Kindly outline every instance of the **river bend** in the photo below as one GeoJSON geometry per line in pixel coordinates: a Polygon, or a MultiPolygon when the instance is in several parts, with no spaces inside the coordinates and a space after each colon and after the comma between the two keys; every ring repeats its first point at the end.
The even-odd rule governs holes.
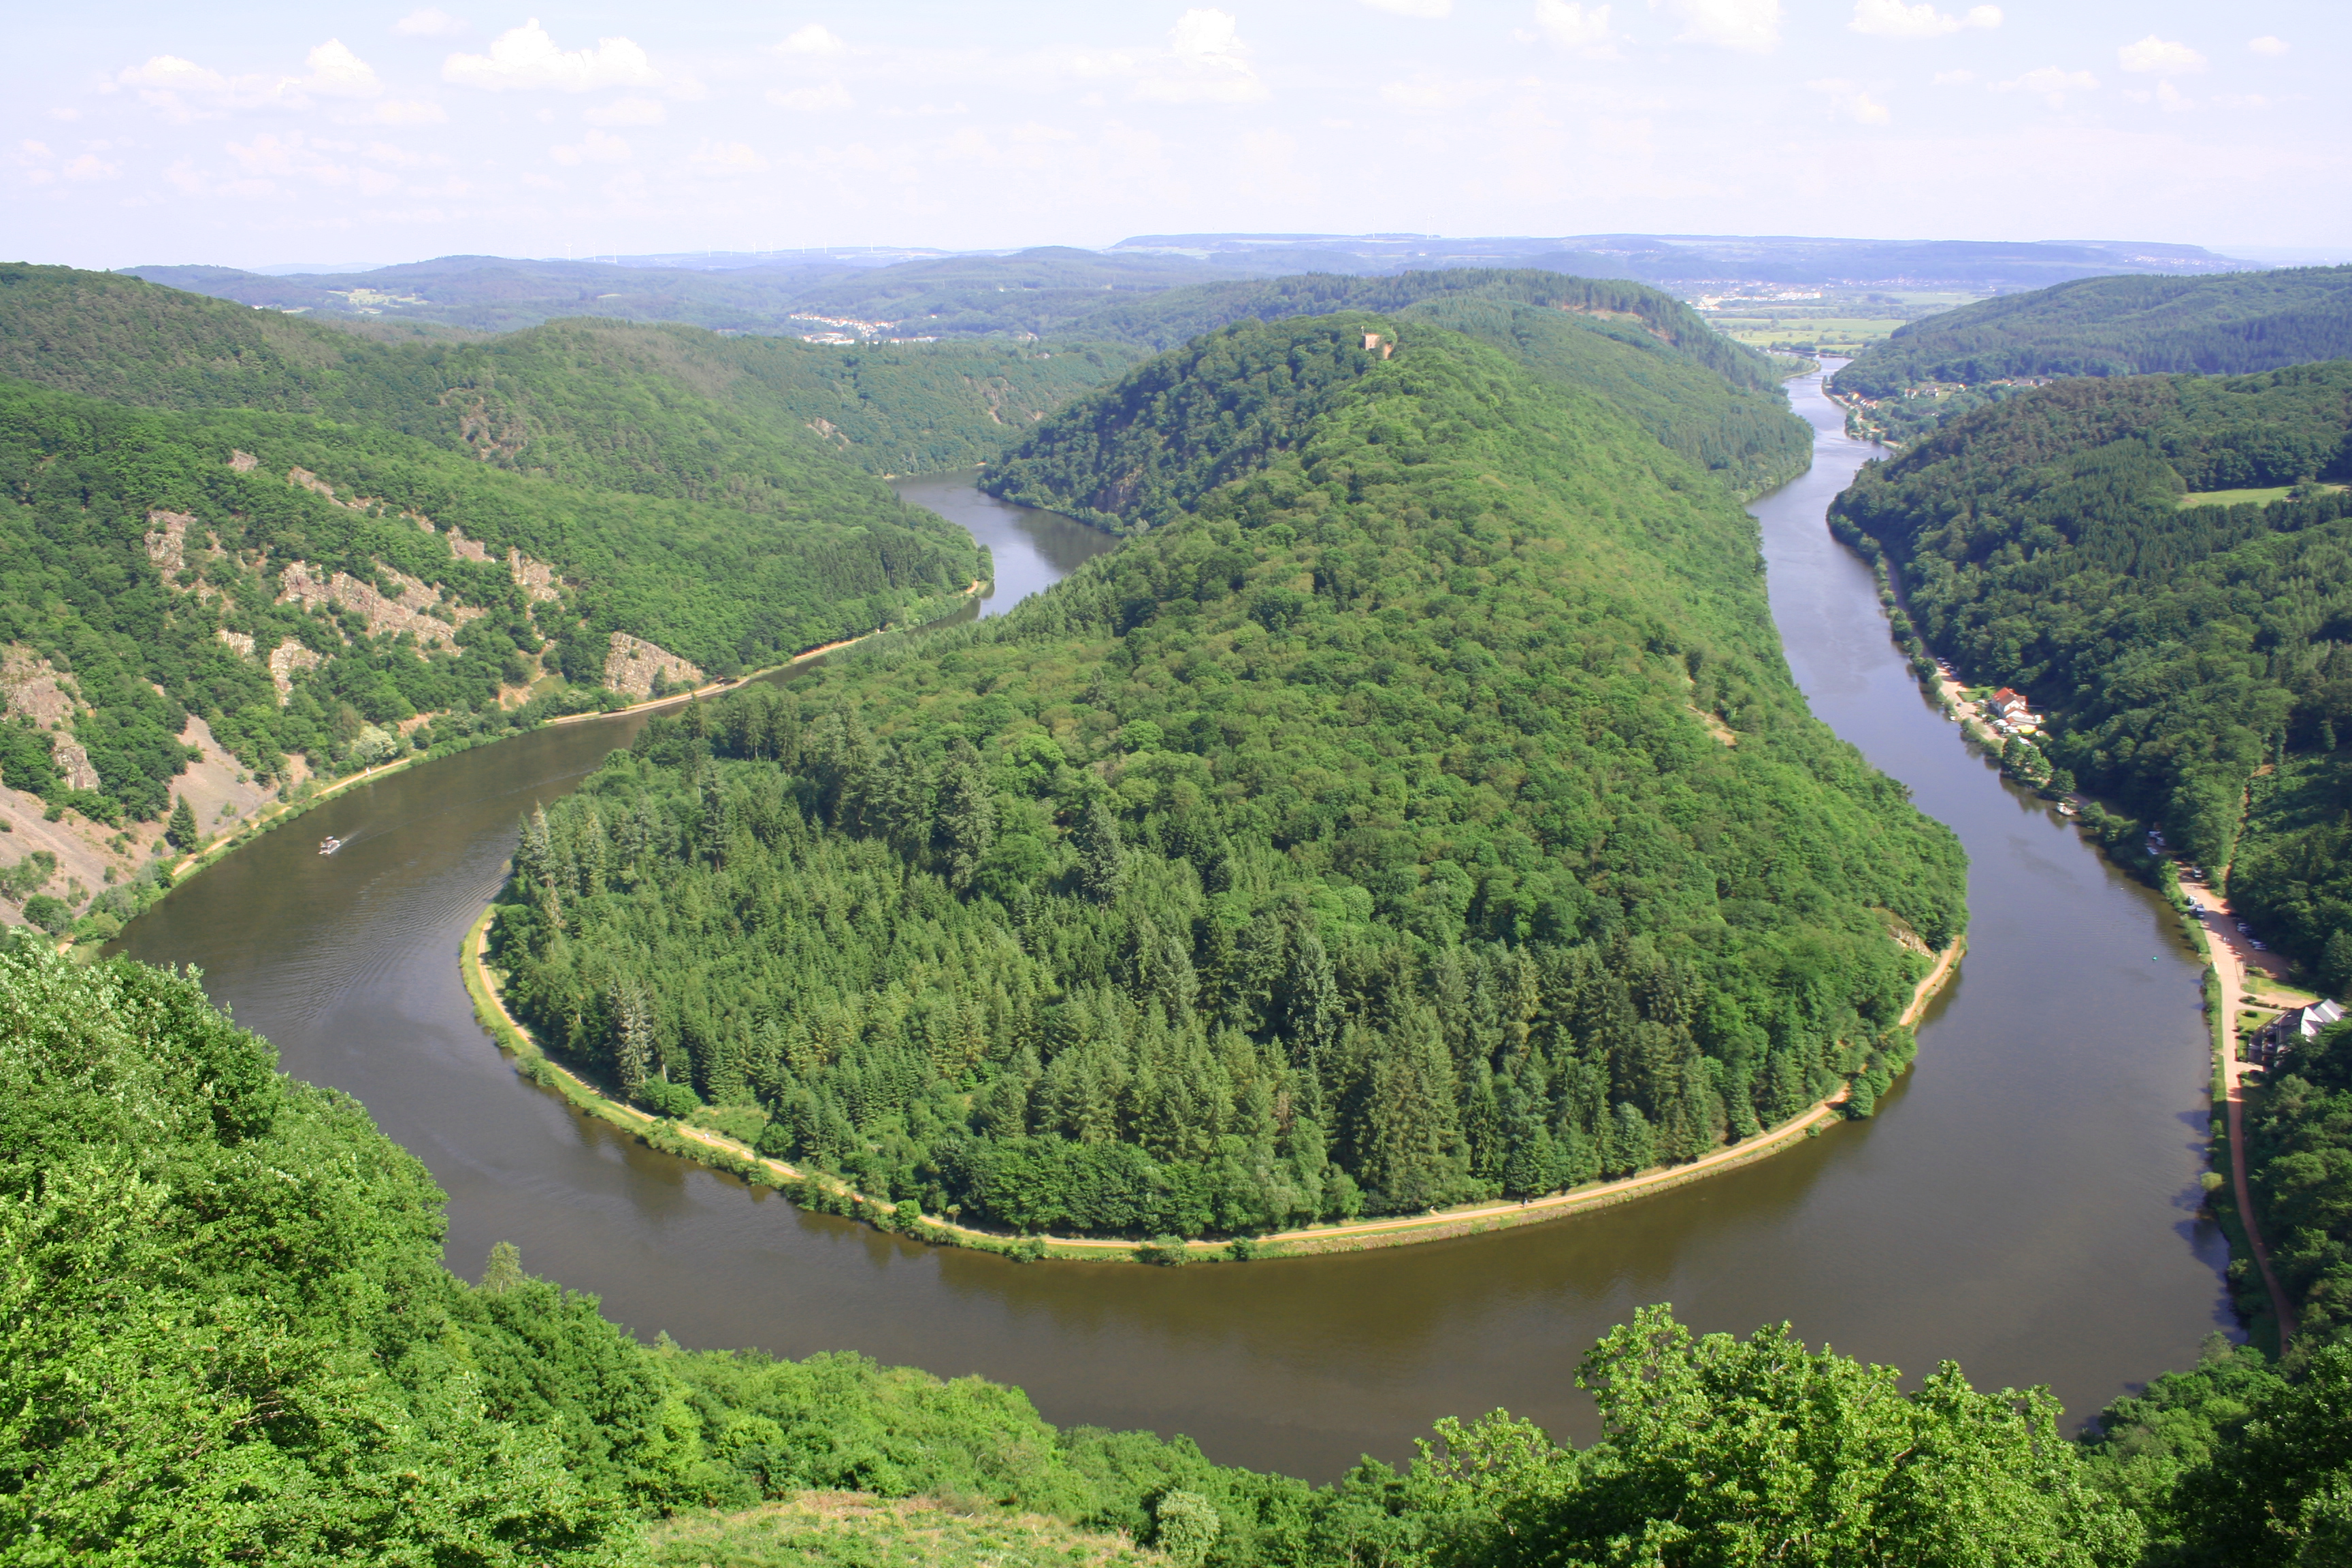
{"type": "MultiPolygon", "coordinates": [[[[228,858],[130,926],[121,946],[147,962],[199,965],[214,999],[277,1043],[287,1071],[352,1092],[449,1193],[449,1261],[471,1276],[495,1241],[515,1241],[528,1268],[601,1296],[606,1311],[643,1335],[797,1355],[829,1348],[1022,1385],[1049,1419],[1192,1434],[1213,1458],[1329,1479],[1362,1451],[1401,1460],[1435,1416],[1507,1407],[1585,1439],[1593,1417],[1570,1380],[1582,1351],[1641,1304],[1665,1300],[1698,1329],[1740,1331],[1787,1320],[1805,1338],[1917,1374],[1953,1356],[1980,1386],[2048,1383],[2078,1417],[2160,1370],[2189,1364],[2204,1334],[2229,1324],[2219,1276],[2226,1247],[2196,1212],[2207,1065],[2197,965],[2159,900],[2119,876],[2040,802],[2003,784],[1922,698],[1888,638],[1869,573],[1827,534],[1823,509],[1864,458],[1813,376],[1790,387],[1818,437],[1812,471],[1758,504],[1775,614],[1793,670],[1817,712],[1962,837],[1971,858],[1972,944],[1958,981],[1928,1014],[1917,1065],[1868,1122],[1843,1125],[1771,1161],[1635,1203],[1540,1227],[1360,1255],[1175,1270],[1105,1264],[1024,1266],[874,1234],[650,1150],[518,1077],[475,1022],[455,963],[460,938],[497,886],[520,814],[569,790],[642,719],[556,727],[383,777],[228,858]],[[351,847],[321,859],[310,840],[331,831],[351,847]]],[[[1112,542],[1066,521],[1002,505],[952,477],[903,481],[904,493],[974,530],[996,552],[998,585],[979,613],[997,613],[1112,542]]]]}

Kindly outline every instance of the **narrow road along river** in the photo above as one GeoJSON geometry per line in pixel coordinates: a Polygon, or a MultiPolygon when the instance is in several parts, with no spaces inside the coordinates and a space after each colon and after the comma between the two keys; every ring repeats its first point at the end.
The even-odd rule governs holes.
{"type": "MultiPolygon", "coordinates": [[[[1507,1407],[1587,1438],[1592,1417],[1570,1379],[1590,1342],[1640,1304],[1666,1300],[1698,1328],[1744,1332],[1769,1321],[1917,1376],[1950,1355],[1982,1386],[2049,1383],[2078,1416],[2160,1370],[2188,1364],[2223,1313],[2220,1239],[2195,1214],[2206,1067],[2196,965],[2156,899],[2119,878],[2039,803],[2006,787],[1922,699],[1887,638],[1868,574],[1829,538],[1822,510],[1864,458],[1810,377],[1790,390],[1820,433],[1812,472],[1759,504],[1777,620],[1814,710],[1960,833],[1974,861],[1972,945],[1958,983],[1929,1015],[1917,1067],[1869,1122],[1845,1125],[1765,1163],[1610,1211],[1528,1230],[1362,1255],[1176,1270],[1100,1264],[1025,1267],[875,1235],[651,1152],[516,1077],[474,1022],[455,967],[458,939],[496,887],[520,813],[569,789],[636,721],[556,728],[383,778],[226,859],[132,925],[124,944],[139,959],[202,965],[211,994],[278,1045],[287,1071],[352,1091],[450,1193],[449,1261],[472,1275],[494,1241],[514,1240],[528,1268],[602,1296],[606,1311],[643,1334],[796,1355],[830,1348],[1023,1385],[1050,1419],[1190,1433],[1213,1458],[1328,1479],[1363,1450],[1399,1459],[1435,1416],[1507,1407]],[[331,859],[312,853],[327,831],[352,840],[331,859]]],[[[1000,563],[993,613],[1109,542],[978,497],[958,479],[906,481],[906,492],[982,533],[1000,563]]]]}

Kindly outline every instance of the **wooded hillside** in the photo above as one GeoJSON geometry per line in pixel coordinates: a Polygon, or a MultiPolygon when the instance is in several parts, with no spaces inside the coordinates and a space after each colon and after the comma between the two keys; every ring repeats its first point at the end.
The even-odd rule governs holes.
{"type": "MultiPolygon", "coordinates": [[[[968,535],[826,452],[830,438],[760,404],[768,384],[709,336],[580,322],[497,342],[390,348],[307,323],[107,274],[0,267],[0,628],[11,713],[0,729],[0,781],[110,825],[161,816],[187,755],[179,737],[192,714],[259,780],[282,780],[296,752],[317,772],[374,761],[446,735],[534,718],[549,702],[595,705],[597,691],[762,664],[902,618],[936,616],[986,567],[968,535]],[[572,689],[524,704],[525,689],[559,672],[572,689]],[[407,720],[444,714],[433,730],[411,733],[407,720]]],[[[814,401],[855,411],[874,401],[847,383],[814,401]]],[[[867,417],[858,435],[880,439],[887,421],[867,417]]]]}
{"type": "Polygon", "coordinates": [[[2068,779],[2161,825],[2172,844],[2228,884],[2231,898],[2281,949],[2319,967],[2325,984],[2352,990],[2352,860],[2339,818],[2352,800],[2352,752],[2338,748],[2352,733],[2352,496],[2336,486],[2352,477],[2352,364],[2333,363],[2228,379],[2185,376],[2063,382],[1955,422],[1887,463],[1869,465],[1832,510],[1842,532],[1898,568],[1914,623],[1973,682],[2017,687],[2056,720],[2043,748],[2068,779]],[[2200,494],[2263,487],[2277,498],[2199,505],[2200,494]]]}
{"type": "Polygon", "coordinates": [[[1243,1234],[1367,1208],[1403,1212],[1496,1192],[1533,1193],[1694,1154],[1800,1110],[1852,1073],[1883,1085],[1909,1046],[1895,1022],[1927,960],[1964,921],[1958,845],[1804,712],[1769,627],[1753,523],[1716,484],[1598,398],[1556,387],[1464,336],[1388,317],[1349,314],[1230,327],[1124,382],[1113,405],[1182,437],[1150,501],[1161,523],[1002,620],[834,663],[781,692],[748,691],[657,726],[528,831],[497,936],[517,1007],[579,1061],[653,1104],[684,1090],[772,1112],[763,1148],[855,1174],[863,1187],[1015,1229],[1243,1234]]]}
{"type": "MultiPolygon", "coordinates": [[[[1654,438],[1719,477],[1738,494],[1750,497],[1790,479],[1810,462],[1811,432],[1788,407],[1780,391],[1780,365],[1722,335],[1680,300],[1642,284],[1528,269],[1454,268],[1377,279],[1319,275],[1254,282],[1198,285],[1111,305],[1068,326],[1073,340],[1108,338],[1167,351],[1229,322],[1356,310],[1382,311],[1444,326],[1500,348],[1545,378],[1599,393],[1630,415],[1654,438]]],[[[1023,470],[1019,459],[1052,461],[1041,448],[1026,447],[990,480],[998,493],[1071,488],[1023,470]]]]}
{"type": "Polygon", "coordinates": [[[2228,273],[2191,278],[2126,276],[2085,279],[2032,291],[1999,296],[1901,327],[1838,372],[1832,384],[1840,394],[1888,398],[1929,383],[1977,384],[2017,377],[2116,376],[2156,373],[2242,374],[2352,355],[2352,266],[2228,273]]]}

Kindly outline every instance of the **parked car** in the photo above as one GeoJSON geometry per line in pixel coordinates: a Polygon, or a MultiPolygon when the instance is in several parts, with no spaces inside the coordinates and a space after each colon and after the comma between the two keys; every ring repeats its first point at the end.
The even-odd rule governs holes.
{"type": "Polygon", "coordinates": [[[2249,939],[2249,946],[2255,952],[2266,952],[2267,948],[2265,943],[2258,940],[2249,939]]]}
{"type": "Polygon", "coordinates": [[[2241,934],[2252,935],[2252,929],[2249,923],[2239,921],[2236,924],[2236,929],[2241,934]]]}

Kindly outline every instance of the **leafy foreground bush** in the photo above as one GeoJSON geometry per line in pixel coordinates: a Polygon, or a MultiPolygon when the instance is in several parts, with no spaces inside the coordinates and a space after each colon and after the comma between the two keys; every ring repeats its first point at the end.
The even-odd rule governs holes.
{"type": "Polygon", "coordinates": [[[477,1287],[441,1268],[442,1195],[350,1099],[276,1074],[270,1047],[215,1012],[193,978],[117,960],[81,969],[21,937],[0,948],[0,1559],[12,1563],[887,1563],[1125,1559],[1208,1564],[2122,1564],[2145,1560],[2242,1563],[2340,1562],[2352,1487],[2352,1351],[2323,1349],[2296,1384],[2236,1363],[2166,1381],[2117,1411],[2117,1434],[2093,1453],[2062,1438],[2046,1393],[1978,1394],[1948,1363],[1906,1396],[1891,1371],[1808,1350],[1780,1330],[1695,1339],[1660,1307],[1605,1337],[1579,1374],[1601,1406],[1604,1440],[1575,1452],[1500,1413],[1468,1426],[1449,1421],[1405,1472],[1368,1460],[1333,1488],[1210,1464],[1189,1441],[1045,1425],[1018,1391],[826,1354],[800,1362],[637,1345],[583,1297],[525,1276],[503,1245],[477,1287]]]}

